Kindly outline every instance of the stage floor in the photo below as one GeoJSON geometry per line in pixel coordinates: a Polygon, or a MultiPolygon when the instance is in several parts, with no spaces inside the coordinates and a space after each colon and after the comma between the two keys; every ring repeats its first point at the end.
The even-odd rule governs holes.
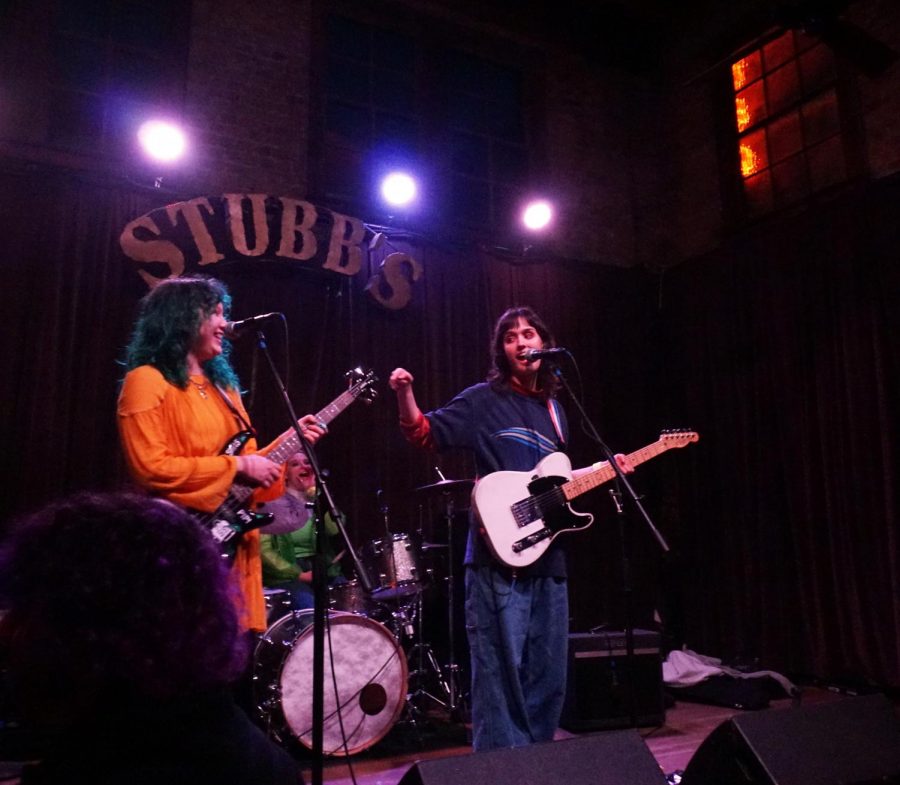
{"type": "MultiPolygon", "coordinates": [[[[442,726],[438,722],[436,733],[423,733],[423,744],[419,746],[404,728],[395,728],[379,745],[350,759],[355,777],[356,785],[395,785],[417,760],[429,760],[470,753],[470,748],[465,742],[466,728],[462,726],[442,726]],[[410,749],[403,750],[404,742],[410,749]]],[[[665,725],[655,728],[640,728],[638,731],[662,770],[666,775],[685,769],[693,754],[703,741],[719,724],[740,712],[740,710],[678,701],[666,711],[665,725]]],[[[324,765],[323,781],[333,785],[354,785],[346,760],[329,758],[324,765]]],[[[805,688],[801,697],[801,705],[836,700],[841,696],[820,688],[805,688]]],[[[771,701],[771,708],[789,708],[794,702],[790,698],[771,701]]],[[[574,735],[562,730],[558,732],[558,739],[569,738],[574,735]]],[[[303,773],[306,784],[312,782],[308,766],[303,773]]]]}

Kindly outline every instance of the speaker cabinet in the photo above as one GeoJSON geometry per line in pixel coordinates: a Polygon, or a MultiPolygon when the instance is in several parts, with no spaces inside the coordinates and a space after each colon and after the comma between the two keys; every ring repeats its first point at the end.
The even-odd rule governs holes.
{"type": "Polygon", "coordinates": [[[636,730],[624,730],[514,748],[496,750],[418,762],[404,774],[398,785],[597,785],[666,785],[666,777],[636,730]]]}
{"type": "Polygon", "coordinates": [[[633,698],[636,726],[656,726],[664,724],[665,718],[659,632],[636,629],[634,633],[634,663],[629,663],[626,653],[625,633],[621,631],[570,634],[567,689],[561,722],[562,727],[575,732],[631,727],[631,702],[633,698]]]}
{"type": "Polygon", "coordinates": [[[718,726],[700,746],[684,772],[681,785],[869,785],[900,782],[900,721],[890,702],[880,694],[786,709],[776,709],[735,716],[718,726]]]}

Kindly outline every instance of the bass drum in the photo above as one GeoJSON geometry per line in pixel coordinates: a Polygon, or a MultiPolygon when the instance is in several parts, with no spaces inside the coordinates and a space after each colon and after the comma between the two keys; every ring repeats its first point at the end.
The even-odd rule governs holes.
{"type": "MultiPolygon", "coordinates": [[[[324,709],[323,750],[326,755],[352,755],[369,748],[383,738],[397,721],[404,707],[407,691],[408,668],[405,654],[392,634],[380,623],[359,615],[330,611],[328,617],[324,657],[325,684],[323,694],[324,709]]],[[[256,700],[265,726],[273,737],[282,742],[292,736],[308,748],[312,749],[313,657],[313,610],[303,610],[281,618],[268,629],[256,645],[253,661],[253,682],[256,700]]]]}

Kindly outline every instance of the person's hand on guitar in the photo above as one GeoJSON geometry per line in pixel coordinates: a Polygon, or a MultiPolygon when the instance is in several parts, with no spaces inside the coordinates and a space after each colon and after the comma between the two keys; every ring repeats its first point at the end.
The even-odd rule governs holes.
{"type": "Polygon", "coordinates": [[[323,422],[317,419],[315,414],[307,414],[299,419],[298,423],[303,436],[310,444],[314,444],[323,436],[327,433],[327,425],[323,422]]]}
{"type": "MultiPolygon", "coordinates": [[[[626,474],[631,474],[636,470],[630,456],[618,452],[614,457],[619,468],[626,474]]],[[[572,472],[572,476],[576,478],[593,472],[608,462],[601,461],[592,465],[577,469],[572,472]]]]}
{"type": "Polygon", "coordinates": [[[262,455],[255,454],[237,456],[238,473],[252,484],[268,488],[280,478],[282,471],[281,466],[262,455]]]}
{"type": "Polygon", "coordinates": [[[618,453],[614,455],[617,464],[624,474],[629,474],[634,472],[635,468],[629,456],[621,453],[618,453]]]}

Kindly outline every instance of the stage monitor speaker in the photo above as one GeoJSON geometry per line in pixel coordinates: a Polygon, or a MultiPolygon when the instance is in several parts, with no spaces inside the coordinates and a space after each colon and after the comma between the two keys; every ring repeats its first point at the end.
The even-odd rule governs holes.
{"type": "Polygon", "coordinates": [[[785,709],[774,709],[734,716],[718,726],[700,746],[688,764],[681,781],[683,785],[869,785],[900,782],[900,721],[891,703],[880,694],[785,709]]]}
{"type": "Polygon", "coordinates": [[[562,727],[575,732],[604,730],[616,728],[658,726],[665,723],[665,712],[660,651],[660,633],[636,628],[633,632],[634,658],[630,664],[627,656],[625,632],[617,630],[592,633],[573,633],[569,635],[569,654],[567,688],[561,722],[562,727]]]}
{"type": "Polygon", "coordinates": [[[665,785],[666,777],[636,730],[624,730],[514,748],[502,749],[418,762],[404,774],[398,785],[597,785],[665,785]]]}

